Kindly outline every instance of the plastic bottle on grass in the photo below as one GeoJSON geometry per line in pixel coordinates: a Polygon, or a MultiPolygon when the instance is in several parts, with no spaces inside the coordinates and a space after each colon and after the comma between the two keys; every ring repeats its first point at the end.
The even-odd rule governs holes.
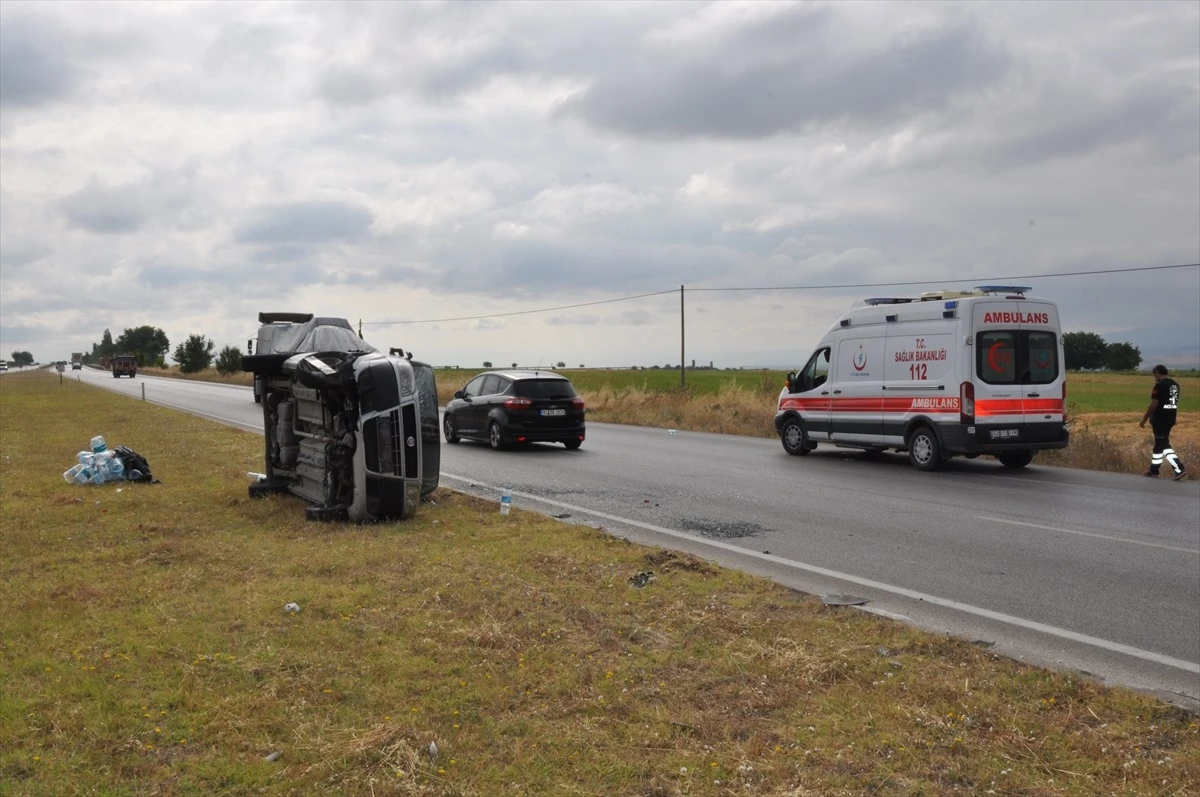
{"type": "Polygon", "coordinates": [[[114,456],[105,463],[104,468],[107,478],[112,481],[124,481],[126,477],[124,471],[124,463],[120,458],[114,456]]]}
{"type": "Polygon", "coordinates": [[[91,448],[94,453],[98,453],[107,450],[106,442],[104,436],[98,435],[91,439],[91,448]]]}
{"type": "Polygon", "coordinates": [[[92,467],[94,464],[94,459],[95,455],[90,451],[80,451],[77,455],[77,459],[80,465],[87,467],[92,467]]]}
{"type": "Polygon", "coordinates": [[[69,483],[75,483],[77,479],[77,475],[84,469],[84,464],[78,464],[73,466],[63,473],[63,479],[69,483]]]}
{"type": "Polygon", "coordinates": [[[510,491],[508,488],[504,488],[500,501],[500,511],[501,515],[508,515],[510,512],[512,499],[510,491]]]}

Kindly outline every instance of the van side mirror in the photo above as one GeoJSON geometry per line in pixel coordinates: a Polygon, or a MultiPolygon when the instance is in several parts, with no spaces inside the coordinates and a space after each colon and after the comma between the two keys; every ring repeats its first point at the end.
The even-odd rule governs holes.
{"type": "Polygon", "coordinates": [[[786,376],[786,385],[789,393],[793,393],[797,392],[795,385],[796,373],[789,371],[786,376]]]}

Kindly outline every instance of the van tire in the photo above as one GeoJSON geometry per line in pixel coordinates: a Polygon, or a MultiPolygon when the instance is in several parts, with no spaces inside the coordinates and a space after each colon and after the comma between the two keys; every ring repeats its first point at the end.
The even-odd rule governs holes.
{"type": "Polygon", "coordinates": [[[918,469],[924,471],[932,471],[938,469],[941,463],[940,446],[935,432],[927,426],[920,426],[913,431],[908,440],[908,451],[911,464],[918,469]]]}
{"type": "Polygon", "coordinates": [[[1027,450],[1020,450],[1001,453],[996,457],[1005,468],[1023,468],[1031,462],[1034,456],[1034,452],[1027,450]]]}
{"type": "Polygon", "coordinates": [[[802,424],[798,418],[793,417],[785,420],[780,429],[780,437],[784,449],[789,455],[798,456],[805,456],[815,447],[807,438],[802,424]]]}

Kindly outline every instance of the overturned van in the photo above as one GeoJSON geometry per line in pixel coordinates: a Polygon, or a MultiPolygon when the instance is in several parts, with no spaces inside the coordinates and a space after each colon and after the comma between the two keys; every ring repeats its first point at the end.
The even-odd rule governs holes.
{"type": "Polygon", "coordinates": [[[915,297],[869,298],[835,321],[801,370],[790,375],[779,397],[775,425],[785,450],[792,455],[806,455],[820,443],[877,451],[888,449],[907,451],[913,466],[930,471],[952,456],[994,455],[1006,468],[1025,467],[1039,450],[1065,448],[1070,440],[1065,412],[1066,387],[1059,315],[1054,301],[1026,296],[1030,288],[1013,286],[982,286],[968,291],[935,291],[915,297]]]}
{"type": "Polygon", "coordinates": [[[413,517],[421,500],[438,487],[440,462],[440,429],[433,367],[415,360],[397,348],[386,354],[375,351],[331,351],[243,357],[243,370],[252,371],[260,384],[265,438],[265,477],[249,486],[251,498],[285,490],[312,503],[305,511],[309,520],[381,521],[413,517]]]}

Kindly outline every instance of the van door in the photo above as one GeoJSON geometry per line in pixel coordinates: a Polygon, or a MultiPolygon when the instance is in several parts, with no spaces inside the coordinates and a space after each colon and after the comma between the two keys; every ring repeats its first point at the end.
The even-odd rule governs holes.
{"type": "Polygon", "coordinates": [[[823,346],[813,353],[808,361],[789,384],[789,392],[780,396],[779,411],[795,410],[804,422],[805,433],[811,441],[829,441],[830,389],[829,381],[831,347],[823,346]]]}
{"type": "Polygon", "coordinates": [[[837,352],[832,364],[830,427],[831,439],[835,442],[878,444],[882,442],[883,420],[884,329],[879,327],[859,337],[846,336],[837,342],[837,352]]]}
{"type": "Polygon", "coordinates": [[[1064,394],[1065,374],[1061,357],[1062,343],[1056,305],[1048,302],[1020,302],[1022,339],[1018,360],[1022,364],[1020,370],[1023,393],[1023,410],[1025,418],[1025,441],[1034,444],[1059,441],[1064,437],[1064,394]]]}

